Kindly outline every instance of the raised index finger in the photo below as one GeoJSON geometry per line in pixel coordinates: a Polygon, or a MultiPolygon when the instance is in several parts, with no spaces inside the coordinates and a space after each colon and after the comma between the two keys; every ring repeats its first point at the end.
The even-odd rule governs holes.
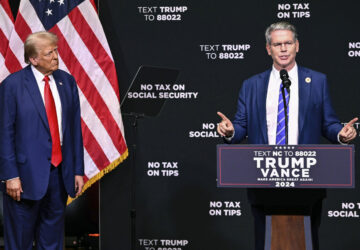
{"type": "Polygon", "coordinates": [[[359,119],[356,117],[354,118],[350,121],[350,122],[346,124],[346,127],[350,127],[354,125],[353,124],[359,119]]]}
{"type": "Polygon", "coordinates": [[[221,118],[223,120],[229,120],[225,115],[220,112],[217,112],[217,113],[221,118]]]}

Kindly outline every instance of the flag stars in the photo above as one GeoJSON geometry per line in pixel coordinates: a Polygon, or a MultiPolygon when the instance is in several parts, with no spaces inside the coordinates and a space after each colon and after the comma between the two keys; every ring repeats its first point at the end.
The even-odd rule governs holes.
{"type": "Polygon", "coordinates": [[[54,0],[49,0],[50,3],[54,3],[56,1],[54,0]]]}
{"type": "Polygon", "coordinates": [[[58,0],[59,6],[60,6],[64,4],[64,0],[58,0]]]}
{"type": "Polygon", "coordinates": [[[54,15],[52,13],[52,9],[48,9],[44,12],[48,15],[46,16],[54,15]]]}

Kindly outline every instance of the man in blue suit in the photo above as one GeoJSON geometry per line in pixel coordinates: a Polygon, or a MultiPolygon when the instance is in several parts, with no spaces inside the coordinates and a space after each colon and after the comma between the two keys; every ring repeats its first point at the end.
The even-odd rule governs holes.
{"type": "Polygon", "coordinates": [[[0,177],[2,183],[4,215],[4,229],[5,249],[16,250],[23,250],[32,249],[34,240],[37,249],[63,249],[64,214],[68,195],[74,197],[80,194],[84,184],[83,180],[84,170],[79,98],[76,83],[73,77],[67,73],[58,69],[57,36],[48,32],[38,32],[28,36],[24,44],[25,54],[25,61],[30,65],[6,78],[0,85],[0,177]]]}
{"type": "MultiPolygon", "coordinates": [[[[287,22],[272,23],[265,32],[266,42],[266,50],[273,60],[273,67],[244,81],[239,95],[237,111],[233,123],[222,112],[217,112],[222,120],[218,126],[217,131],[229,143],[240,143],[246,136],[249,144],[267,144],[278,145],[285,144],[284,127],[280,127],[285,117],[283,109],[281,88],[282,82],[279,72],[284,68],[288,73],[291,81],[290,92],[285,92],[288,111],[288,144],[318,144],[322,135],[334,143],[346,143],[355,138],[356,132],[352,125],[356,122],[357,118],[353,119],[343,128],[331,105],[326,77],[324,74],[297,65],[295,59],[296,55],[299,50],[299,44],[295,27],[287,22]]],[[[267,189],[248,189],[248,195],[255,221],[255,245],[257,250],[264,249],[265,229],[265,215],[278,209],[278,213],[287,212],[280,209],[291,210],[295,213],[307,213],[311,215],[313,246],[315,250],[319,248],[317,231],[320,223],[322,199],[326,196],[325,190],[309,190],[287,189],[283,190],[267,189]]]]}

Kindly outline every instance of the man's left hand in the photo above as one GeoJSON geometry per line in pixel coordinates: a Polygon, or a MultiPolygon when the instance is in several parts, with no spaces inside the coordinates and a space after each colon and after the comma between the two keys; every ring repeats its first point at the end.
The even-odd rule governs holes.
{"type": "Polygon", "coordinates": [[[357,134],[355,129],[353,126],[353,125],[358,119],[357,117],[353,119],[343,127],[339,133],[339,138],[341,142],[346,143],[347,143],[355,138],[357,134]]]}
{"type": "Polygon", "coordinates": [[[77,175],[75,175],[75,185],[76,197],[80,195],[82,191],[84,185],[83,176],[77,175]]]}

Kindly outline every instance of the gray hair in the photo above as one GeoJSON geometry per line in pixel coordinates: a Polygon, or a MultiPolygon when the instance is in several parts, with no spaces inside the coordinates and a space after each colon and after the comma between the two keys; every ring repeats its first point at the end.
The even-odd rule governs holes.
{"type": "Polygon", "coordinates": [[[295,26],[287,22],[278,22],[272,24],[266,29],[265,34],[266,43],[270,45],[271,43],[271,34],[273,31],[280,30],[288,30],[292,32],[293,34],[293,39],[295,43],[298,39],[298,35],[295,26]]]}
{"type": "Polygon", "coordinates": [[[57,44],[58,40],[58,37],[53,33],[45,31],[39,31],[41,32],[36,32],[31,34],[27,37],[25,42],[24,45],[24,58],[25,62],[29,64],[30,62],[29,58],[35,57],[37,56],[39,51],[38,50],[37,45],[39,41],[44,40],[50,41],[53,44],[57,44]]]}

